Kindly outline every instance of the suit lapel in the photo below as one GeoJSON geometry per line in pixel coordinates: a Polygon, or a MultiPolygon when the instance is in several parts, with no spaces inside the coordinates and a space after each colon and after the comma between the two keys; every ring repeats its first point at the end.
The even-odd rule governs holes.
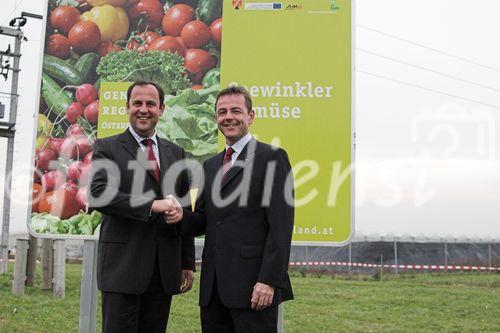
{"type": "MultiPolygon", "coordinates": [[[[252,160],[254,159],[257,145],[257,141],[253,138],[252,138],[243,149],[236,160],[234,164],[227,172],[223,180],[221,188],[222,189],[237,175],[245,168],[249,165],[252,160]]],[[[220,166],[222,166],[222,162],[221,160],[220,166]]]]}
{"type": "Polygon", "coordinates": [[[120,142],[122,143],[122,147],[132,156],[134,160],[138,161],[146,170],[148,174],[152,177],[152,178],[156,183],[156,179],[152,170],[150,162],[137,141],[133,136],[128,129],[120,136],[120,142]]]}
{"type": "Polygon", "coordinates": [[[159,156],[160,162],[160,173],[162,181],[164,179],[163,178],[166,173],[173,162],[173,156],[170,147],[169,147],[167,142],[159,138],[158,139],[159,156]]]}

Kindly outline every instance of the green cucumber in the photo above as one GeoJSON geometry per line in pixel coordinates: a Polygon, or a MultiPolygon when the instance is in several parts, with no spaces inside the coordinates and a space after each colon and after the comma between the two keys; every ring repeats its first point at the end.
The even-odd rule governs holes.
{"type": "Polygon", "coordinates": [[[198,3],[197,13],[198,19],[209,25],[216,19],[222,16],[222,8],[223,4],[222,0],[200,0],[198,3]]]}
{"type": "Polygon", "coordinates": [[[82,78],[79,72],[75,67],[68,63],[63,60],[56,57],[45,54],[43,60],[43,71],[51,77],[57,81],[65,85],[72,85],[76,86],[82,84],[83,82],[82,78]]]}
{"type": "Polygon", "coordinates": [[[96,90],[97,90],[98,94],[99,95],[101,83],[102,82],[102,78],[100,76],[95,82],[93,85],[96,90]]]}
{"type": "Polygon", "coordinates": [[[60,86],[52,79],[46,73],[42,73],[42,87],[41,89],[42,95],[48,107],[52,109],[58,116],[64,116],[67,109],[72,102],[72,100],[62,91],[60,86]]]}
{"type": "Polygon", "coordinates": [[[90,83],[94,83],[97,79],[96,68],[99,62],[100,56],[95,53],[91,52],[83,55],[78,60],[74,66],[79,72],[84,82],[90,83]]]}

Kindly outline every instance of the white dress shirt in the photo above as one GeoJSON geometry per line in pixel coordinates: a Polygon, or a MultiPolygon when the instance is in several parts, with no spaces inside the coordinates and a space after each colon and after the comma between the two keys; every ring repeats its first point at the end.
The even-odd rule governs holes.
{"type": "Polygon", "coordinates": [[[160,167],[159,151],[156,130],[154,132],[151,137],[147,138],[140,135],[130,126],[128,128],[131,133],[138,143],[144,153],[146,150],[146,146],[142,141],[145,139],[151,139],[153,143],[152,147],[154,155],[159,167],[160,167]]]}
{"type": "Polygon", "coordinates": [[[248,133],[246,135],[241,138],[235,143],[233,145],[229,146],[226,143],[226,150],[230,147],[234,150],[234,152],[231,156],[231,166],[232,166],[238,157],[239,155],[248,143],[252,138],[252,134],[248,133]]]}

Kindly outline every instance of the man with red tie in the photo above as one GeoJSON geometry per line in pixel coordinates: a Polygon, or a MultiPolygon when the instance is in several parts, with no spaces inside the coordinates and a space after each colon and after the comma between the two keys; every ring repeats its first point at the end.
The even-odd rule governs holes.
{"type": "Polygon", "coordinates": [[[203,250],[200,289],[201,324],[203,333],[276,332],[278,307],[280,303],[293,298],[290,281],[287,273],[294,218],[293,195],[293,179],[287,153],[283,150],[255,140],[249,132],[255,116],[250,96],[246,90],[240,87],[230,87],[219,92],[216,102],[216,114],[219,131],[225,136],[226,149],[205,162],[203,168],[205,184],[197,201],[194,213],[185,208],[182,228],[185,235],[205,235],[205,242],[203,250]]]}
{"type": "Polygon", "coordinates": [[[94,145],[93,160],[93,175],[89,191],[89,206],[103,214],[99,238],[97,274],[98,286],[102,293],[102,328],[103,333],[118,332],[165,332],[167,325],[172,295],[187,291],[191,288],[194,277],[194,242],[192,237],[181,236],[181,223],[174,224],[182,219],[182,211],[173,209],[168,194],[183,197],[189,190],[187,175],[182,173],[177,179],[163,179],[169,167],[176,162],[185,158],[184,150],[176,145],[157,136],[155,127],[164,110],[164,93],[160,86],[151,82],[134,82],[127,91],[127,109],[130,127],[119,135],[97,140],[94,145]],[[165,188],[175,188],[175,193],[166,193],[165,188]]]}

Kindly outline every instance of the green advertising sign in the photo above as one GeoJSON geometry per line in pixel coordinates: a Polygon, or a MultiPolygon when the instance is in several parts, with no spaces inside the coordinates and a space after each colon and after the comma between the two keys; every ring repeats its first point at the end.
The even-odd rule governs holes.
{"type": "Polygon", "coordinates": [[[351,0],[322,0],[269,2],[237,0],[228,1],[216,0],[209,7],[198,8],[193,4],[174,4],[161,0],[165,12],[159,17],[142,18],[136,15],[135,3],[106,8],[119,14],[119,22],[100,20],[91,14],[101,9],[97,5],[90,11],[86,7],[62,8],[55,2],[49,2],[49,17],[60,10],[71,11],[73,21],[48,20],[38,124],[32,219],[29,224],[30,230],[37,235],[65,234],[69,237],[96,237],[99,217],[87,211],[86,195],[92,145],[95,140],[123,132],[127,128],[126,91],[132,80],[153,80],[165,90],[165,112],[157,126],[158,135],[184,148],[188,157],[203,161],[223,149],[223,138],[218,133],[215,117],[215,96],[220,87],[236,84],[245,86],[252,95],[256,117],[250,131],[257,139],[285,148],[289,155],[295,175],[296,214],[293,241],[303,243],[339,245],[346,243],[352,235],[352,183],[349,170],[352,160],[352,117],[351,112],[352,80],[352,21],[351,0]],[[184,12],[187,21],[177,28],[168,22],[176,11],[184,12]],[[197,34],[189,34],[196,26],[197,34]],[[222,21],[225,29],[222,42],[222,21]]]}
{"type": "Polygon", "coordinates": [[[296,190],[296,215],[293,241],[323,243],[342,243],[348,240],[352,232],[352,212],[351,181],[349,176],[339,185],[339,173],[334,170],[350,168],[351,160],[351,78],[352,74],[351,51],[351,4],[349,0],[339,1],[308,0],[304,1],[282,1],[278,3],[268,3],[243,1],[237,10],[232,2],[224,2],[224,33],[221,72],[221,86],[236,84],[245,86],[252,96],[256,118],[251,131],[260,140],[280,146],[287,150],[294,170],[296,190]]]}

